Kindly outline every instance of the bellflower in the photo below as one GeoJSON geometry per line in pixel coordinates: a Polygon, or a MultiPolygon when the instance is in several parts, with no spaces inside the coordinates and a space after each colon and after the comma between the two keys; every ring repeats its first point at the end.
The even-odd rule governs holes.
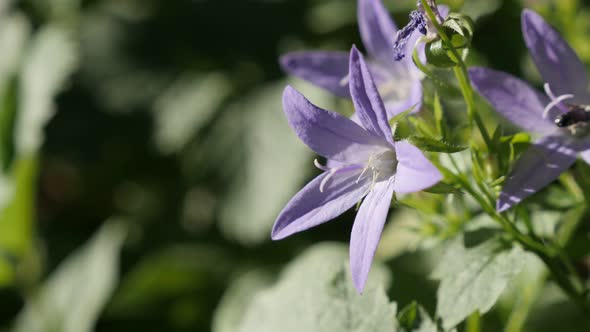
{"type": "Polygon", "coordinates": [[[312,104],[293,88],[286,87],[283,97],[284,112],[290,125],[301,140],[317,153],[331,161],[328,166],[321,165],[316,159],[315,164],[324,172],[309,183],[291,199],[276,220],[272,232],[272,239],[278,240],[329,221],[354,206],[365,197],[357,214],[351,234],[350,261],[353,282],[358,291],[362,292],[377,248],[394,192],[403,193],[412,193],[431,187],[441,179],[441,174],[423,154],[419,149],[404,141],[394,141],[384,105],[370,72],[370,67],[354,46],[350,55],[350,92],[357,114],[359,124],[337,113],[324,110],[312,104]]]}
{"type": "MultiPolygon", "coordinates": [[[[420,109],[422,98],[421,73],[412,62],[411,57],[407,57],[402,61],[394,61],[394,51],[393,39],[398,29],[380,0],[358,0],[358,19],[361,38],[368,54],[367,60],[369,69],[384,103],[389,118],[415,106],[416,110],[420,109]]],[[[283,71],[308,81],[341,97],[350,97],[350,91],[348,85],[349,58],[347,52],[315,51],[292,52],[281,57],[280,61],[283,71]]],[[[398,51],[407,54],[411,54],[413,50],[413,43],[409,43],[398,51]]],[[[421,35],[417,32],[408,34],[407,39],[416,41],[421,35]]]]}
{"type": "Polygon", "coordinates": [[[518,126],[526,130],[543,135],[516,163],[504,186],[497,202],[497,211],[505,211],[550,183],[575,162],[578,152],[588,162],[590,162],[590,103],[590,94],[588,90],[588,77],[582,62],[563,38],[536,13],[530,10],[524,10],[522,16],[522,28],[525,41],[535,63],[543,78],[545,94],[540,93],[523,81],[506,73],[483,68],[470,68],[470,77],[475,87],[494,107],[499,113],[518,126]]]}

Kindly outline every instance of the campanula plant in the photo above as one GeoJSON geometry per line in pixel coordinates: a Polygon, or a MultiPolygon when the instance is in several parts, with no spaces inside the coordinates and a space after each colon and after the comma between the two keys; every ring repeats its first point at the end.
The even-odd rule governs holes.
{"type": "MultiPolygon", "coordinates": [[[[590,176],[582,175],[590,167],[580,162],[573,172],[569,171],[579,155],[590,164],[590,101],[589,82],[584,65],[564,39],[539,14],[527,9],[522,12],[522,31],[526,44],[544,80],[544,93],[539,92],[519,78],[495,70],[477,66],[468,67],[472,38],[477,31],[473,20],[465,14],[448,11],[433,0],[418,0],[406,26],[398,30],[379,0],[358,0],[358,18],[361,35],[368,54],[367,61],[355,46],[350,53],[316,51],[291,53],[280,58],[284,70],[341,96],[351,98],[356,114],[351,118],[317,107],[291,86],[283,93],[283,110],[289,124],[301,141],[326,160],[314,162],[323,173],[313,179],[289,201],[279,214],[272,229],[271,239],[280,240],[327,222],[356,206],[357,211],[350,237],[349,256],[351,283],[336,274],[315,280],[321,285],[339,285],[340,290],[351,284],[359,294],[342,294],[329,308],[361,301],[375,302],[367,281],[379,244],[385,247],[408,245],[400,235],[396,216],[385,226],[390,209],[413,209],[419,217],[408,227],[418,240],[413,249],[433,250],[437,259],[431,277],[438,281],[434,319],[415,303],[402,309],[394,322],[403,331],[453,331],[465,320],[465,331],[481,331],[482,315],[495,308],[502,295],[518,298],[501,308],[511,312],[504,321],[506,332],[523,331],[536,299],[546,283],[555,283],[581,312],[590,313],[590,288],[585,274],[580,271],[580,254],[571,252],[573,244],[587,249],[587,239],[579,227],[589,214],[590,176]],[[525,131],[506,134],[494,115],[483,111],[475,92],[482,95],[496,111],[525,131]],[[524,200],[557,180],[561,182],[552,188],[560,197],[550,193],[535,202],[524,200]],[[554,232],[541,232],[546,216],[559,211],[554,232]],[[460,90],[463,101],[458,104],[450,88],[460,90]],[[390,226],[398,237],[382,236],[390,226]],[[423,112],[409,112],[413,105],[421,105],[423,112]],[[532,143],[529,133],[542,135],[532,143]]],[[[350,317],[348,310],[338,319],[349,322],[348,327],[359,328],[368,316],[350,317]]],[[[318,316],[331,316],[321,307],[318,316]]],[[[324,295],[332,299],[334,290],[330,289],[324,295]]],[[[307,293],[301,298],[316,298],[307,293]]]]}

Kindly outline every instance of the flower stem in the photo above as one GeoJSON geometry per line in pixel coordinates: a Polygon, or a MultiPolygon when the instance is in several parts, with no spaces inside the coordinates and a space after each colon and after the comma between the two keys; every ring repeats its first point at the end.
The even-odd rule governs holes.
{"type": "Polygon", "coordinates": [[[473,97],[473,89],[469,80],[467,68],[462,58],[451,42],[448,36],[447,36],[428,3],[424,0],[420,0],[430,21],[433,23],[437,30],[438,34],[449,49],[451,53],[449,56],[458,65],[454,67],[454,72],[459,82],[461,90],[467,106],[467,111],[470,121],[475,122],[485,143],[488,148],[488,151],[493,151],[493,146],[489,134],[481,118],[477,112],[475,112],[475,107],[473,97]]]}
{"type": "Polygon", "coordinates": [[[469,316],[466,322],[466,332],[481,332],[481,318],[480,314],[477,310],[469,316]]]}

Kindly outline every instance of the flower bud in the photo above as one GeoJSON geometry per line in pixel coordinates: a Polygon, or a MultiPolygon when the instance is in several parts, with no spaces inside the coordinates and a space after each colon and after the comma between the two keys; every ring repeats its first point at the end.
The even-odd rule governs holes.
{"type": "MultiPolygon", "coordinates": [[[[452,47],[462,56],[464,55],[471,43],[473,32],[473,21],[466,15],[452,12],[442,24],[443,32],[449,37],[452,47]]],[[[427,43],[425,49],[427,62],[438,67],[452,67],[456,65],[451,49],[448,44],[438,38],[427,43]]]]}

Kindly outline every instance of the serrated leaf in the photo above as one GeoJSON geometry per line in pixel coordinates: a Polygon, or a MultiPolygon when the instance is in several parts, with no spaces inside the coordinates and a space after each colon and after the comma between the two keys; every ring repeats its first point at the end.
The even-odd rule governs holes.
{"type": "Polygon", "coordinates": [[[255,295],[237,332],[331,332],[335,331],[342,332],[362,331],[367,332],[391,332],[396,330],[395,316],[396,312],[395,304],[389,302],[384,291],[384,276],[378,272],[380,266],[374,266],[363,295],[357,293],[349,276],[347,247],[339,244],[322,244],[308,249],[284,270],[277,284],[255,295]]]}
{"type": "Polygon", "coordinates": [[[460,236],[450,244],[433,274],[434,278],[440,280],[440,284],[437,294],[437,314],[443,321],[444,328],[449,329],[457,325],[472,313],[478,311],[483,314],[490,310],[496,302],[508,284],[519,273],[527,254],[517,246],[511,247],[495,238],[491,239],[472,247],[465,247],[463,236],[460,236]]]}
{"type": "Polygon", "coordinates": [[[408,141],[420,149],[426,151],[433,152],[450,153],[454,153],[462,151],[468,148],[464,146],[460,146],[446,142],[443,140],[439,140],[432,138],[421,136],[410,136],[408,141]]]}
{"type": "Polygon", "coordinates": [[[118,275],[119,252],[124,241],[126,231],[121,224],[113,221],[105,224],[95,236],[82,248],[67,258],[50,277],[33,300],[29,302],[17,318],[14,332],[44,332],[49,331],[72,332],[89,332],[93,330],[95,322],[114,289],[118,275]]]}

